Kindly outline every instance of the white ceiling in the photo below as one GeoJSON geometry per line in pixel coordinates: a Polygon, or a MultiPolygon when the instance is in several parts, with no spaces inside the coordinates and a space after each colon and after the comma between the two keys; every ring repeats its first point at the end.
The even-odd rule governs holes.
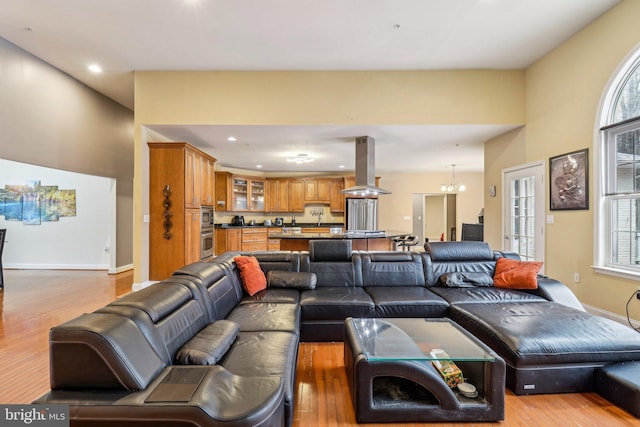
{"type": "MultiPolygon", "coordinates": [[[[133,70],[411,70],[434,69],[524,69],[620,1],[618,0],[143,0],[2,0],[0,8],[0,36],[49,63],[127,107],[133,109],[133,70]],[[97,75],[86,70],[90,63],[99,63],[105,72],[97,75]]],[[[258,158],[266,170],[283,170],[282,155],[303,152],[320,157],[308,167],[315,171],[336,170],[337,163],[353,169],[353,136],[370,135],[376,139],[377,169],[383,171],[442,169],[453,163],[459,164],[456,170],[482,171],[482,142],[509,130],[506,126],[470,126],[230,127],[159,127],[154,129],[166,135],[189,141],[214,155],[225,166],[254,169],[258,158]],[[240,140],[235,144],[226,144],[226,137],[232,133],[240,140]]]]}

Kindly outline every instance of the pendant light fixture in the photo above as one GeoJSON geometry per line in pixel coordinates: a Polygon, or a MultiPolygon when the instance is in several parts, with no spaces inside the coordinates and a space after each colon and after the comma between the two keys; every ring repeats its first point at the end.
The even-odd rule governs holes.
{"type": "Polygon", "coordinates": [[[460,183],[456,183],[455,178],[455,164],[452,164],[452,178],[450,183],[448,184],[443,184],[441,187],[441,191],[446,192],[463,192],[466,190],[466,186],[464,184],[460,183]]]}

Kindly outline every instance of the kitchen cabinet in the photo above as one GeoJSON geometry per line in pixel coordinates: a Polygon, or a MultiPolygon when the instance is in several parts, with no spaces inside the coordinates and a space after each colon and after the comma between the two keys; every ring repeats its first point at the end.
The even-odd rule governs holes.
{"type": "Polygon", "coordinates": [[[305,188],[304,198],[305,202],[330,202],[330,193],[331,179],[325,178],[318,178],[316,179],[305,179],[305,188]]]}
{"type": "Polygon", "coordinates": [[[305,180],[286,178],[268,178],[266,181],[266,193],[265,212],[289,212],[291,213],[304,212],[305,201],[304,198],[304,190],[305,180]]]}
{"type": "Polygon", "coordinates": [[[202,183],[200,179],[201,177],[201,156],[192,151],[187,149],[185,152],[185,208],[195,208],[200,206],[202,183]]]}
{"type": "Polygon", "coordinates": [[[180,267],[200,259],[200,208],[204,193],[211,191],[211,187],[203,186],[202,163],[204,158],[214,166],[216,159],[186,143],[163,143],[149,142],[149,214],[150,218],[149,229],[149,279],[154,280],[164,280],[180,267]]]}
{"type": "Polygon", "coordinates": [[[267,178],[265,182],[266,188],[265,212],[289,212],[289,178],[272,178],[274,179],[267,178]]]}
{"type": "Polygon", "coordinates": [[[330,233],[330,228],[328,227],[302,227],[301,229],[301,233],[330,233]]]}
{"type": "Polygon", "coordinates": [[[266,251],[268,246],[267,242],[268,238],[267,228],[242,228],[242,251],[266,251]]]}
{"type": "Polygon", "coordinates": [[[200,231],[201,214],[200,209],[187,209],[185,213],[185,260],[184,265],[199,261],[201,258],[201,229],[200,231]]]}
{"type": "Polygon", "coordinates": [[[305,181],[298,179],[289,179],[289,212],[304,212],[305,204],[304,194],[305,186],[305,181]]]}
{"type": "Polygon", "coordinates": [[[202,185],[201,192],[201,199],[200,204],[206,206],[213,206],[214,202],[215,186],[215,162],[208,158],[202,156],[200,166],[201,164],[201,173],[200,173],[202,185]]]}
{"type": "Polygon", "coordinates": [[[233,251],[240,251],[242,248],[241,244],[242,242],[242,228],[215,228],[215,238],[214,243],[215,247],[215,251],[214,255],[217,256],[223,253],[233,251]]]}
{"type": "Polygon", "coordinates": [[[270,251],[276,251],[280,250],[280,239],[277,239],[271,238],[271,235],[283,232],[281,227],[271,227],[267,229],[268,243],[268,248],[266,248],[270,251]]]}
{"type": "Polygon", "coordinates": [[[335,213],[343,213],[345,209],[345,198],[341,191],[345,188],[344,183],[344,178],[332,178],[330,185],[330,212],[335,213]]]}
{"type": "Polygon", "coordinates": [[[216,172],[215,175],[216,200],[217,210],[222,211],[240,212],[249,211],[259,211],[263,212],[265,209],[265,180],[263,179],[245,177],[233,175],[227,172],[216,172]]]}

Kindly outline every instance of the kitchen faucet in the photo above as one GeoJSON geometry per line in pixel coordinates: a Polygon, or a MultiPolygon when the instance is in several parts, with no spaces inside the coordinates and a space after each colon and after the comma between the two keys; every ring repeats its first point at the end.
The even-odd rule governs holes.
{"type": "Polygon", "coordinates": [[[323,215],[323,211],[320,209],[315,209],[311,211],[311,215],[313,216],[317,216],[318,218],[318,220],[317,225],[320,226],[321,224],[321,220],[323,215]]]}

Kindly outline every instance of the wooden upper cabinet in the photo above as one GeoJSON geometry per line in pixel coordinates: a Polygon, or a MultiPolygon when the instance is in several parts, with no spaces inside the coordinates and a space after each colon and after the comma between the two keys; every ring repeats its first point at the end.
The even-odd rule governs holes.
{"type": "Polygon", "coordinates": [[[332,178],[330,186],[330,211],[335,213],[344,212],[345,208],[345,200],[344,196],[341,192],[345,187],[343,178],[332,178]]]}
{"type": "Polygon", "coordinates": [[[285,178],[267,178],[266,181],[265,212],[289,212],[289,179],[285,178]]]}
{"type": "Polygon", "coordinates": [[[305,179],[305,191],[304,198],[306,202],[330,202],[331,193],[330,192],[331,183],[331,179],[327,178],[319,178],[315,179],[305,179]]]}
{"type": "Polygon", "coordinates": [[[201,205],[210,206],[214,206],[215,182],[215,163],[216,162],[202,156],[201,161],[201,180],[202,184],[200,201],[201,205]]]}
{"type": "Polygon", "coordinates": [[[216,211],[230,211],[232,201],[231,196],[232,192],[231,185],[231,173],[227,172],[215,172],[215,201],[216,199],[215,208],[216,211]]]}
{"type": "Polygon", "coordinates": [[[250,211],[255,211],[264,212],[265,208],[265,198],[266,192],[265,183],[265,179],[253,178],[233,175],[227,172],[215,172],[215,186],[216,210],[221,211],[239,212],[250,211]]]}
{"type": "Polygon", "coordinates": [[[201,156],[188,149],[185,149],[185,208],[195,208],[200,207],[200,201],[202,185],[201,176],[201,164],[202,160],[201,156]]]}
{"type": "Polygon", "coordinates": [[[289,212],[304,212],[305,202],[305,180],[291,179],[289,182],[289,212]]]}

